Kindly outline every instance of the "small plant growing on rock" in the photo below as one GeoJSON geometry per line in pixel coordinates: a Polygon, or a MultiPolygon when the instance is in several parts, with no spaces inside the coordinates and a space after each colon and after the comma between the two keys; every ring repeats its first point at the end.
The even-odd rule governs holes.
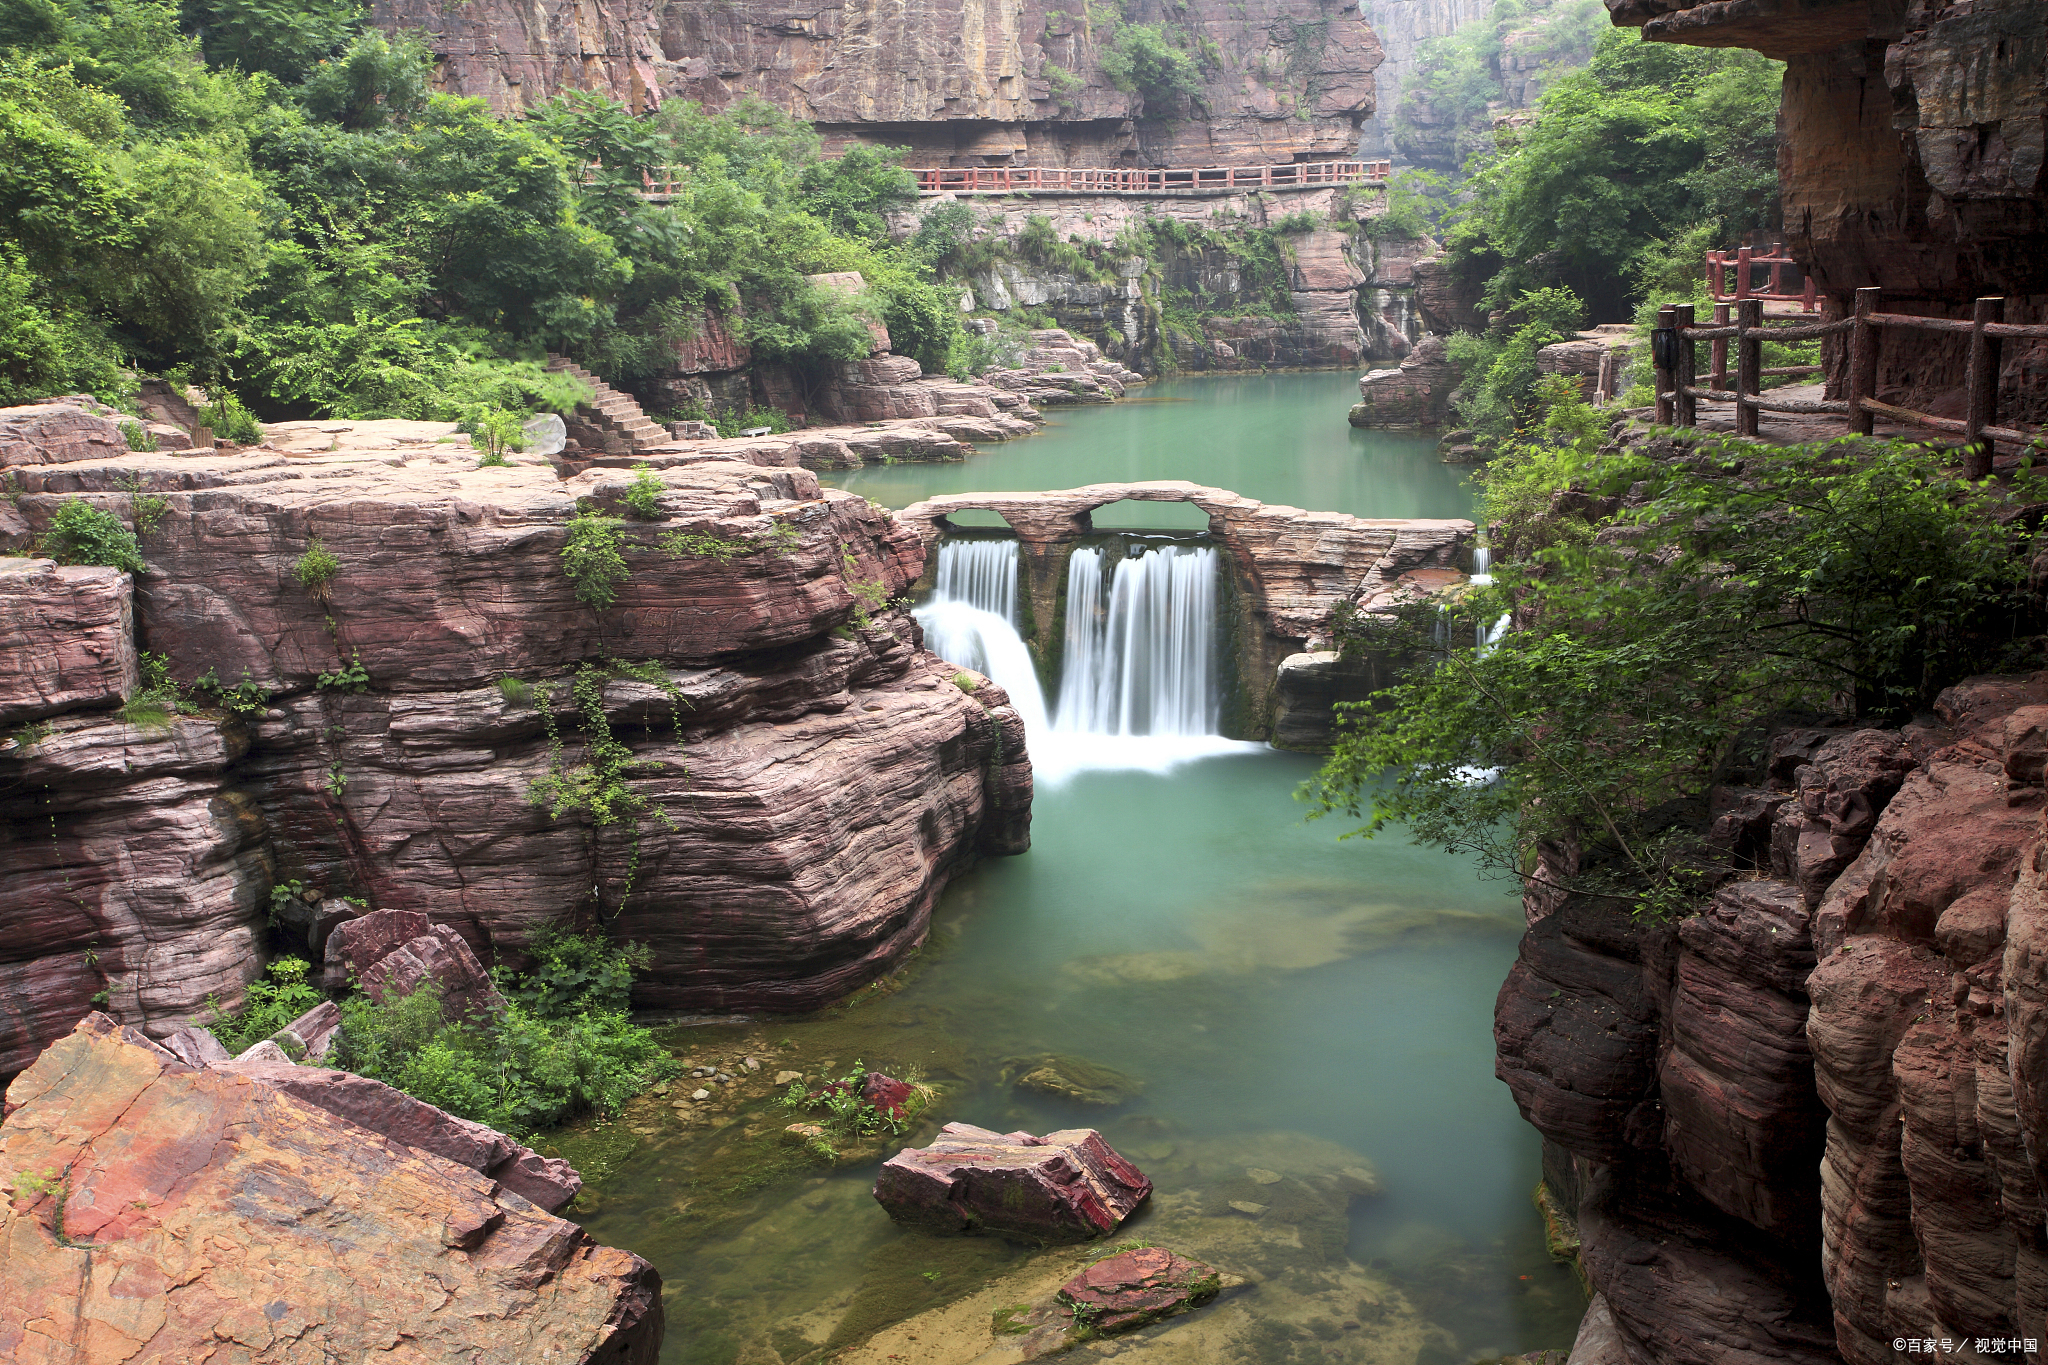
{"type": "MultiPolygon", "coordinates": [[[[197,1023],[209,1029],[228,1051],[238,1053],[278,1032],[325,999],[319,990],[310,983],[311,964],[303,958],[288,956],[273,961],[266,969],[266,979],[252,983],[245,989],[241,1008],[232,1015],[224,1014],[215,998],[208,996],[206,1017],[197,1023]]],[[[297,881],[287,886],[298,887],[297,881]]]]}
{"type": "Polygon", "coordinates": [[[127,421],[120,424],[120,429],[130,449],[137,452],[153,452],[159,449],[158,437],[137,421],[127,421]]]}
{"type": "Polygon", "coordinates": [[[757,547],[746,542],[729,540],[703,533],[676,531],[666,534],[660,541],[661,547],[673,556],[680,558],[694,557],[707,558],[722,564],[738,557],[754,553],[757,547]]]}
{"type": "Polygon", "coordinates": [[[310,597],[317,602],[329,601],[332,581],[340,569],[340,561],[317,538],[309,541],[307,551],[293,564],[293,573],[310,597]]]}
{"type": "Polygon", "coordinates": [[[362,662],[358,651],[349,663],[341,664],[332,672],[322,672],[316,676],[316,687],[321,690],[361,693],[367,690],[371,680],[362,662]]]}
{"type": "Polygon", "coordinates": [[[65,1231],[65,1209],[69,1193],[69,1167],[60,1172],[48,1170],[42,1172],[26,1171],[18,1173],[11,1182],[11,1197],[30,1200],[31,1206],[45,1196],[51,1196],[53,1203],[50,1231],[60,1246],[73,1249],[92,1249],[96,1244],[71,1239],[65,1231]]]}
{"type": "Polygon", "coordinates": [[[113,567],[136,575],[147,571],[135,536],[112,514],[80,499],[69,499],[58,508],[39,547],[41,552],[63,565],[85,565],[113,567]]]}
{"type": "Polygon", "coordinates": [[[269,697],[269,692],[249,677],[249,671],[245,668],[243,681],[231,687],[220,682],[215,669],[211,667],[192,683],[194,693],[211,693],[213,705],[228,715],[243,718],[261,714],[266,707],[269,697]]]}
{"type": "Polygon", "coordinates": [[[963,671],[954,673],[951,680],[956,687],[964,693],[971,693],[976,690],[978,684],[973,676],[963,671]]]}
{"type": "Polygon", "coordinates": [[[576,597],[597,611],[606,610],[616,599],[619,584],[631,575],[623,555],[623,533],[621,520],[595,511],[582,511],[569,520],[567,537],[560,553],[566,573],[573,583],[576,597]]]}
{"type": "Polygon", "coordinates": [[[667,485],[650,469],[642,469],[636,475],[622,498],[631,515],[637,519],[652,521],[663,519],[664,515],[659,499],[667,490],[667,485]]]}
{"type": "Polygon", "coordinates": [[[459,427],[471,435],[473,444],[482,452],[478,467],[502,467],[510,465],[507,452],[523,450],[527,444],[523,421],[518,414],[493,406],[482,406],[471,409],[459,427]]]}
{"type": "Polygon", "coordinates": [[[525,708],[531,704],[533,690],[531,686],[522,680],[511,677],[504,677],[499,680],[497,684],[505,704],[510,707],[525,708]]]}
{"type": "MultiPolygon", "coordinates": [[[[118,483],[130,496],[131,517],[138,537],[152,534],[168,511],[168,501],[164,497],[143,492],[140,476],[129,472],[118,483]]],[[[155,449],[153,436],[148,449],[155,449]]]]}
{"type": "Polygon", "coordinates": [[[159,652],[143,651],[137,656],[142,685],[133,693],[123,707],[122,716],[126,723],[141,729],[154,730],[168,729],[178,709],[178,687],[170,677],[167,657],[159,652]]]}

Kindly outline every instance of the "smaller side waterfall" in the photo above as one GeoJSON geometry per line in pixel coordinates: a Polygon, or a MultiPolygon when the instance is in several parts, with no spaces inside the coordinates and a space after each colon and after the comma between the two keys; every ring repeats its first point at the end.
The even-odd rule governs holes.
{"type": "Polygon", "coordinates": [[[1014,539],[968,539],[943,542],[939,548],[934,600],[964,603],[1015,624],[1019,573],[1019,544],[1014,539]]]}
{"type": "Polygon", "coordinates": [[[914,613],[926,635],[926,648],[951,663],[980,672],[1008,691],[1030,734],[1042,733],[1048,726],[1047,710],[1029,650],[1017,630],[1016,617],[1020,548],[1014,539],[971,539],[941,543],[933,598],[914,613]]]}
{"type": "Polygon", "coordinates": [[[1493,577],[1490,571],[1490,547],[1480,544],[1473,547],[1473,571],[1470,577],[1471,584],[1475,586],[1486,586],[1492,584],[1493,577]]]}

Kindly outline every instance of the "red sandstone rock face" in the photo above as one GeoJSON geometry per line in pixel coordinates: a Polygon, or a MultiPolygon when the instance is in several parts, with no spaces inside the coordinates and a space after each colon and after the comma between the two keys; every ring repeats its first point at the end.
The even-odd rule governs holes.
{"type": "Polygon", "coordinates": [[[128,574],[105,567],[61,567],[45,559],[0,559],[0,729],[73,709],[105,706],[124,702],[139,684],[132,624],[132,583],[128,574]]]}
{"type": "Polygon", "coordinates": [[[1375,369],[1360,378],[1361,401],[1348,413],[1351,426],[1378,428],[1434,427],[1444,425],[1449,415],[1448,399],[1457,382],[1457,372],[1447,359],[1447,344],[1441,335],[1425,336],[1396,368],[1375,369]]]}
{"type": "Polygon", "coordinates": [[[1,1211],[0,1355],[23,1365],[68,1362],[176,1365],[233,1355],[250,1360],[402,1358],[597,1361],[652,1365],[661,1340],[660,1278],[640,1257],[594,1244],[581,1231],[465,1166],[358,1127],[259,1078],[226,1068],[192,1070],[100,1014],[91,1016],[8,1087],[0,1155],[12,1197],[1,1211]],[[69,1190],[64,1204],[23,1184],[25,1173],[48,1173],[69,1190]]]}
{"type": "Polygon", "coordinates": [[[985,1231],[1025,1241],[1048,1243],[1080,1242],[1112,1231],[1151,1194],[1151,1182],[1107,1145],[1095,1130],[1066,1130],[1038,1137],[1023,1133],[1000,1135],[963,1123],[948,1123],[930,1148],[906,1148],[883,1165],[873,1193],[894,1220],[952,1232],[985,1231]]]}
{"type": "MultiPolygon", "coordinates": [[[[1046,0],[1019,5],[910,3],[878,10],[855,7],[794,8],[768,0],[715,8],[636,0],[609,6],[566,0],[523,6],[488,0],[450,9],[426,0],[378,0],[372,15],[381,27],[425,30],[439,61],[439,81],[450,92],[485,97],[502,113],[531,107],[566,89],[600,89],[642,111],[669,97],[696,100],[715,110],[754,94],[818,126],[833,140],[858,139],[912,146],[912,164],[1109,165],[1132,153],[1142,164],[1203,166],[1293,161],[1300,154],[1345,157],[1355,154],[1358,126],[1374,109],[1372,74],[1382,51],[1355,6],[1332,0],[1263,0],[1253,9],[1206,1],[1170,13],[1211,44],[1200,95],[1153,102],[1114,87],[1100,69],[1107,31],[1046,0]],[[1073,92],[1053,89],[1054,68],[1081,79],[1073,92]]],[[[1123,11],[1131,22],[1158,22],[1167,13],[1144,0],[1123,11]]]]}
{"type": "Polygon", "coordinates": [[[2048,1251],[2042,1234],[2048,1118],[2048,827],[2044,829],[2040,724],[2048,676],[1974,679],[1941,694],[1934,715],[1899,732],[1793,729],[1772,737],[1764,769],[1778,788],[1725,793],[1716,805],[1721,846],[1779,870],[1779,880],[1731,880],[1676,930],[1635,930],[1572,899],[1544,898],[1498,1007],[1499,1068],[1531,1122],[1572,1157],[1586,1194],[1580,1210],[1587,1272],[1605,1298],[1631,1360],[1719,1362],[1840,1357],[1856,1365],[1895,1361],[1895,1336],[1999,1337],[2038,1332],[2048,1310],[2048,1251]],[[1765,848],[1763,829],[1798,832],[1765,848]]]}
{"type": "Polygon", "coordinates": [[[618,935],[652,945],[658,960],[638,1003],[673,1009],[810,1008],[885,971],[922,940],[936,895],[973,857],[1027,848],[1031,767],[1007,699],[963,694],[903,614],[879,606],[858,625],[856,586],[873,599],[901,593],[924,567],[921,539],[860,499],[820,490],[788,438],[763,446],[772,468],[739,459],[757,443],[665,449],[644,461],[666,484],[663,522],[627,523],[630,578],[603,614],[575,600],[558,555],[575,497],[617,507],[630,474],[604,467],[564,480],[543,464],[480,471],[467,448],[426,444],[310,453],[158,454],[20,467],[22,514],[39,528],[68,495],[125,511],[124,470],[169,501],[134,614],[141,645],[166,654],[176,678],[247,679],[275,693],[256,715],[183,714],[162,732],[137,730],[103,708],[55,715],[46,736],[0,754],[0,1075],[19,1069],[101,998],[120,1020],[167,1037],[260,974],[270,887],[286,879],[430,919],[431,953],[519,967],[531,933],[592,911],[593,886],[618,935]],[[574,766],[589,737],[568,677],[581,660],[651,660],[658,683],[616,676],[602,689],[605,720],[639,765],[627,780],[648,806],[642,819],[596,832],[574,813],[557,820],[527,801],[529,784],[551,771],[550,725],[574,766]],[[324,602],[309,597],[291,567],[315,536],[342,562],[324,602]],[[667,552],[656,541],[674,531],[764,547],[732,558],[667,552]],[[371,682],[362,692],[314,685],[358,656],[371,682]]]}

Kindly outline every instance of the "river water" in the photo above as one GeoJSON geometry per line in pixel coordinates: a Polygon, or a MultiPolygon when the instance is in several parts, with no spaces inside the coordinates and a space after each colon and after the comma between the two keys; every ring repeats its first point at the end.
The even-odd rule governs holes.
{"type": "MultiPolygon", "coordinates": [[[[1075,566],[1097,576],[1095,632],[1089,675],[1051,698],[1021,696],[1041,770],[1030,854],[985,862],[947,890],[920,960],[841,1007],[806,1019],[720,1022],[673,1030],[679,1053],[739,1077],[707,1106],[686,1099],[692,1080],[559,1140],[591,1181],[579,1214],[596,1237],[647,1255],[666,1279],[666,1365],[781,1365],[826,1360],[964,1365],[989,1348],[991,1311],[1044,1293],[1083,1265],[1087,1249],[1022,1250],[985,1238],[939,1238],[893,1226],[867,1193],[881,1156],[953,1119],[1003,1131],[1096,1127],[1155,1181],[1153,1200],[1120,1231],[1209,1261],[1248,1283],[1198,1315],[1088,1349],[1147,1365],[1217,1362],[1449,1365],[1570,1344],[1585,1301],[1573,1273],[1549,1260],[1531,1194],[1539,1176],[1537,1142],[1492,1074],[1491,1008],[1522,928],[1519,903],[1465,862],[1389,839],[1339,841],[1340,823],[1308,821],[1294,794],[1315,760],[1209,736],[1197,675],[1214,665],[1187,641],[1207,552],[1184,540],[1121,549],[1128,561],[1075,566]],[[940,1093],[922,1129],[826,1162],[788,1140],[773,1075],[838,1076],[859,1063],[931,1081],[940,1093]],[[1119,1097],[1092,1107],[1015,1084],[1048,1066],[1119,1097]]],[[[1139,390],[1141,401],[1062,415],[1055,429],[952,466],[898,466],[844,475],[843,484],[895,507],[937,493],[1177,476],[1291,504],[1379,517],[1469,515],[1471,494],[1423,440],[1352,432],[1342,421],[1355,378],[1345,373],[1186,381],[1139,390]]],[[[1003,636],[1004,560],[985,548],[941,568],[958,610],[975,612],[1020,692],[1036,687],[1003,636]]],[[[928,603],[927,632],[946,634],[928,603]]]]}

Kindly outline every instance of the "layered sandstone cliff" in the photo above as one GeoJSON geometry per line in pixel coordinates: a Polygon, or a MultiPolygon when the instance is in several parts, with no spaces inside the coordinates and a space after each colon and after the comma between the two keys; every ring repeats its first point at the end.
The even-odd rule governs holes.
{"type": "Polygon", "coordinates": [[[1273,163],[1354,154],[1359,124],[1374,110],[1372,73],[1382,54],[1371,30],[1347,0],[1261,0],[1254,6],[1208,0],[1170,7],[1159,0],[1128,0],[1111,11],[1028,0],[1023,3],[792,6],[772,0],[710,6],[663,0],[545,0],[528,7],[487,0],[451,7],[425,0],[376,0],[373,21],[386,28],[423,30],[436,56],[439,84],[453,93],[485,97],[500,112],[516,112],[570,89],[604,90],[640,111],[677,97],[718,109],[755,95],[816,126],[829,138],[909,146],[916,165],[1208,165],[1273,163]],[[1102,66],[1125,22],[1162,25],[1181,44],[1200,75],[1197,93],[1165,95],[1118,87],[1102,66]]]}
{"type": "Polygon", "coordinates": [[[578,597],[560,554],[578,503],[619,511],[628,473],[602,466],[565,478],[543,460],[484,470],[464,442],[395,422],[367,435],[340,425],[312,451],[130,453],[81,441],[20,444],[39,459],[0,474],[20,490],[0,519],[0,550],[21,554],[71,497],[131,519],[138,497],[163,500],[141,543],[149,571],[64,570],[37,559],[0,561],[16,631],[1,639],[0,918],[0,1074],[16,1071],[92,1006],[162,1037],[261,972],[273,887],[290,881],[378,908],[419,910],[462,935],[484,961],[521,965],[521,945],[540,926],[570,918],[652,946],[657,960],[635,1003],[654,1009],[806,1008],[873,978],[921,941],[935,896],[978,853],[1017,852],[1028,839],[1030,767],[1015,741],[990,765],[1012,711],[960,689],[905,615],[885,605],[923,570],[919,537],[864,500],[820,487],[789,444],[722,454],[679,445],[642,461],[662,484],[659,519],[626,522],[616,603],[599,612],[578,597]],[[599,823],[584,806],[556,818],[527,799],[535,780],[610,772],[640,807],[599,823]],[[130,708],[138,650],[185,688],[177,715],[130,708]],[[316,540],[338,564],[331,579],[310,588],[294,568],[316,540]]]}
{"type": "Polygon", "coordinates": [[[2048,1302],[2043,1217],[2048,1129],[2039,1055],[2048,1031],[2048,900],[2041,868],[2048,865],[2048,674],[1974,679],[1943,692],[1933,713],[1900,730],[1782,724],[1756,750],[1746,784],[1715,789],[1713,839],[1738,870],[1690,918],[1647,926],[1594,899],[1530,895],[1531,927],[1497,1006],[1498,1071],[1546,1142],[1546,1177],[1577,1208],[1585,1271],[1615,1323],[1615,1351],[1588,1362],[1893,1361],[1895,1338],[2040,1339],[2048,1302]]]}

